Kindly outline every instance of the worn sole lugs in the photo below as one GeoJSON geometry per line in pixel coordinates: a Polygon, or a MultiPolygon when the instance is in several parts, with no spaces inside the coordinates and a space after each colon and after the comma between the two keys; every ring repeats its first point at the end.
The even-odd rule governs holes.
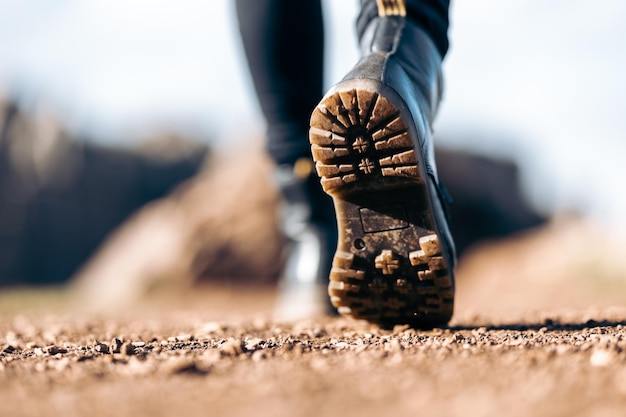
{"type": "Polygon", "coordinates": [[[330,276],[329,292],[332,304],[344,315],[385,325],[407,323],[419,327],[428,327],[447,323],[452,315],[454,294],[450,268],[443,255],[430,207],[425,183],[420,172],[419,159],[415,152],[410,130],[398,106],[394,106],[389,92],[383,93],[367,84],[349,89],[338,88],[321,102],[311,116],[310,140],[317,171],[324,189],[333,199],[337,215],[339,234],[338,246],[330,276]]]}

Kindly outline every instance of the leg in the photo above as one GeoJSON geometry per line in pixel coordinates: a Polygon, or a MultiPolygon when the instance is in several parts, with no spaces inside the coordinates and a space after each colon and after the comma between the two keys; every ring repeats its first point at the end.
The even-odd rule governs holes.
{"type": "Polygon", "coordinates": [[[337,234],[333,205],[329,197],[323,193],[314,173],[309,144],[307,140],[310,112],[322,95],[323,55],[323,26],[320,0],[237,0],[236,4],[243,44],[260,104],[268,126],[267,150],[277,165],[274,178],[283,198],[279,216],[282,231],[289,241],[285,268],[280,279],[281,289],[276,311],[279,318],[294,319],[330,311],[327,295],[328,277],[337,234]]]}
{"type": "Polygon", "coordinates": [[[310,156],[309,145],[306,141],[310,112],[322,95],[323,59],[323,24],[320,0],[236,0],[236,7],[241,35],[245,52],[258,98],[268,126],[268,152],[277,164],[294,164],[299,158],[310,156]]]}

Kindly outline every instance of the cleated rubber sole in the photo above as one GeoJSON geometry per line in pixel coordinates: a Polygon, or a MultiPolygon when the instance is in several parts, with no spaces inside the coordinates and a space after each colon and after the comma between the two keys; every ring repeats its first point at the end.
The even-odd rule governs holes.
{"type": "Polygon", "coordinates": [[[355,80],[342,83],[330,92],[315,109],[311,118],[310,140],[312,152],[324,191],[332,197],[335,205],[339,232],[338,245],[330,275],[329,292],[332,304],[344,315],[384,325],[407,323],[417,327],[431,327],[448,323],[452,315],[454,295],[451,265],[443,254],[431,207],[422,163],[414,148],[413,132],[406,121],[411,117],[401,99],[391,91],[385,90],[374,82],[355,80]]]}

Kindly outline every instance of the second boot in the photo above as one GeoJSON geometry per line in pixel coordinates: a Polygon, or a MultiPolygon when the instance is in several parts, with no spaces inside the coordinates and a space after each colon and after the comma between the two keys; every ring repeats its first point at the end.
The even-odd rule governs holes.
{"type": "Polygon", "coordinates": [[[335,214],[330,198],[323,192],[315,176],[311,158],[299,158],[294,164],[283,164],[276,166],[274,178],[282,197],[278,215],[280,227],[283,235],[287,240],[285,248],[285,264],[280,278],[278,297],[275,309],[275,318],[283,320],[293,320],[309,318],[322,315],[332,314],[336,311],[330,304],[327,296],[328,278],[337,238],[335,214]]]}

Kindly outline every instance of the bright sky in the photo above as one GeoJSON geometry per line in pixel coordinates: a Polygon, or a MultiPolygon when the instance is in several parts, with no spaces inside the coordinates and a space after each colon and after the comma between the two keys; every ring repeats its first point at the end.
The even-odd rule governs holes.
{"type": "MultiPolygon", "coordinates": [[[[469,0],[453,2],[451,35],[452,47],[445,66],[447,93],[435,130],[444,144],[518,158],[524,169],[525,188],[535,203],[546,209],[580,207],[626,232],[626,196],[620,179],[626,178],[625,150],[626,115],[626,2],[615,0],[593,2],[586,0],[469,0]]],[[[223,143],[227,138],[244,137],[246,133],[262,131],[263,126],[243,63],[230,0],[0,0],[0,92],[18,94],[24,104],[47,102],[72,129],[100,140],[119,142],[155,124],[177,128],[223,143]]],[[[357,0],[325,0],[330,44],[327,75],[329,84],[349,68],[357,57],[352,29],[357,0]]]]}

